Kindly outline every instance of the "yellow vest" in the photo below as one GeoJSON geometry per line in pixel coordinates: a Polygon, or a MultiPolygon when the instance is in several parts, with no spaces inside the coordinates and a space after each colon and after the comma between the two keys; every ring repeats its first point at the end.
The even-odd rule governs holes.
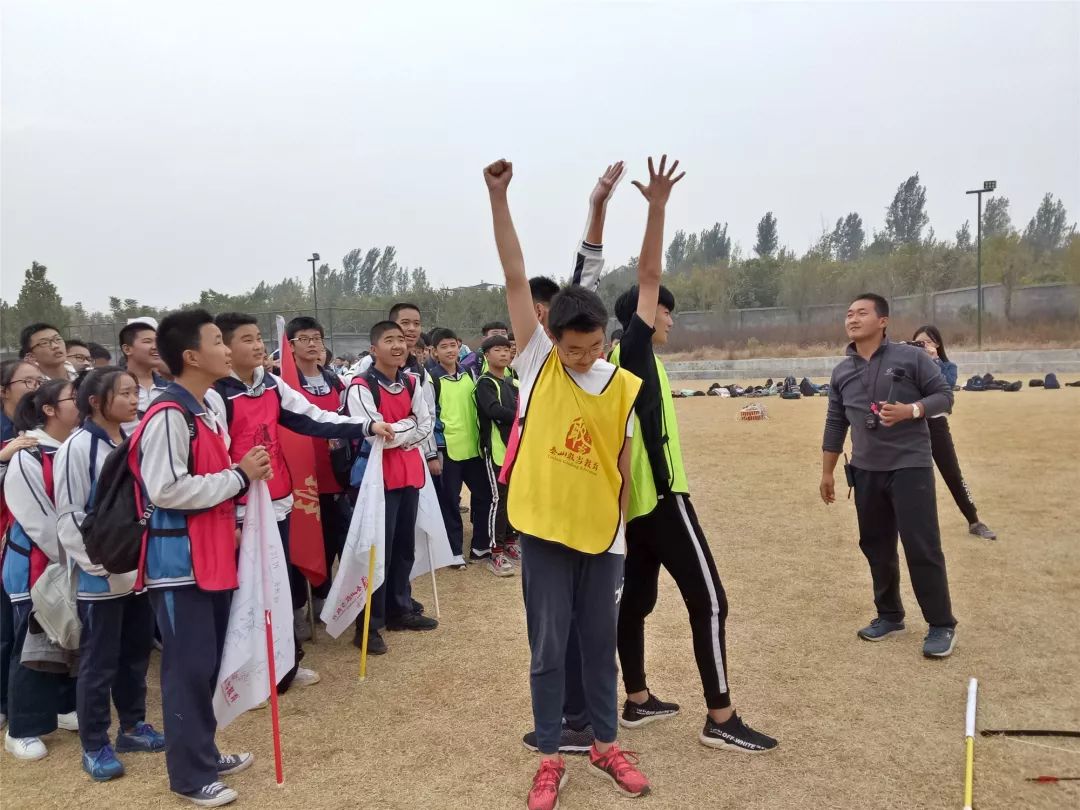
{"type": "Polygon", "coordinates": [[[508,522],[521,532],[589,554],[605,553],[615,541],[621,521],[620,495],[625,485],[617,463],[626,441],[626,425],[642,381],[619,367],[602,393],[596,396],[583,390],[566,371],[553,348],[541,370],[530,396],[508,494],[508,522]]]}

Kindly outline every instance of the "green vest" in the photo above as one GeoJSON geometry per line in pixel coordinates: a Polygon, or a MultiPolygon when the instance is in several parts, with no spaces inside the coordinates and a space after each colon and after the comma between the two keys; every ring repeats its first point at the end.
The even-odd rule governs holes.
{"type": "MultiPolygon", "coordinates": [[[[493,419],[486,421],[490,422],[490,442],[492,461],[494,464],[501,467],[504,463],[507,449],[505,443],[502,438],[500,427],[493,419]]],[[[499,403],[502,404],[501,393],[502,387],[495,377],[485,370],[485,376],[494,382],[499,403]]],[[[515,387],[518,382],[514,380],[515,387]]]]}
{"type": "MultiPolygon", "coordinates": [[[[654,355],[659,384],[661,403],[662,434],[667,438],[662,450],[668,471],[669,487],[672,492],[688,494],[689,489],[682,457],[678,425],[668,377],[663,363],[654,355]]],[[[635,412],[635,427],[631,445],[631,488],[627,521],[651,513],[658,503],[658,494],[648,454],[642,434],[640,421],[635,412]]],[[[619,366],[620,346],[615,346],[609,361],[619,366]]]]}
{"type": "Polygon", "coordinates": [[[479,427],[474,395],[475,383],[469,374],[461,372],[454,376],[443,376],[438,379],[438,402],[448,457],[455,461],[465,461],[479,456],[479,427]]]}

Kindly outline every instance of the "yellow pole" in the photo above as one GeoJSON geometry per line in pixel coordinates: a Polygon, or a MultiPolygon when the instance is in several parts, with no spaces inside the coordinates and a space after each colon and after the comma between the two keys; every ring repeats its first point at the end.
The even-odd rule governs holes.
{"type": "Polygon", "coordinates": [[[977,680],[972,677],[969,681],[967,700],[965,731],[966,740],[965,767],[964,800],[964,810],[972,810],[973,804],[973,762],[976,715],[977,680]]]}
{"type": "Polygon", "coordinates": [[[966,760],[965,775],[964,798],[964,810],[972,810],[973,796],[973,751],[974,741],[972,737],[966,737],[966,760]]]}
{"type": "Polygon", "coordinates": [[[363,682],[366,678],[366,669],[371,616],[372,590],[370,586],[374,574],[375,564],[376,547],[373,543],[369,551],[367,584],[367,592],[365,596],[364,621],[363,626],[359,679],[363,682]]]}

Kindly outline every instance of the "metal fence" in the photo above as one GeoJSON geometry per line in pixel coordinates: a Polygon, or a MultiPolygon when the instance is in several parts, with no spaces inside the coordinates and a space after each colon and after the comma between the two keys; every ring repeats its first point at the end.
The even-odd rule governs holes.
{"type": "MultiPolygon", "coordinates": [[[[335,355],[358,354],[370,347],[368,335],[372,326],[387,317],[386,309],[356,309],[352,308],[320,307],[317,318],[325,329],[327,346],[335,355]]],[[[104,345],[116,358],[119,354],[119,332],[127,324],[125,320],[102,323],[71,324],[62,328],[63,335],[70,339],[75,338],[104,345]]],[[[269,349],[277,349],[278,345],[275,321],[277,316],[283,317],[287,323],[294,317],[313,314],[310,309],[247,313],[257,318],[264,341],[269,349]]],[[[423,312],[425,330],[438,325],[454,329],[466,340],[480,332],[480,325],[464,324],[442,324],[439,320],[438,310],[423,312]]]]}

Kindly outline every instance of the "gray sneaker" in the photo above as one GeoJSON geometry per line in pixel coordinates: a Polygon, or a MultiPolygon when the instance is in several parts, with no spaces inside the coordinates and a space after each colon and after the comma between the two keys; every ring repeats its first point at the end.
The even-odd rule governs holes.
{"type": "Polygon", "coordinates": [[[892,634],[901,632],[905,630],[905,626],[903,622],[895,622],[878,617],[872,620],[869,625],[857,631],[858,637],[864,640],[875,642],[880,641],[892,634]]]}
{"type": "Polygon", "coordinates": [[[951,655],[954,649],[956,637],[955,629],[946,627],[930,627],[923,644],[923,653],[926,658],[945,658],[951,655]]]}
{"type": "MultiPolygon", "coordinates": [[[[594,736],[592,726],[587,724],[584,729],[576,730],[564,725],[561,731],[559,747],[559,753],[570,754],[587,754],[591,749],[594,742],[594,736]]],[[[533,752],[539,752],[537,739],[535,731],[529,731],[522,739],[524,747],[533,752]]]]}
{"type": "Polygon", "coordinates": [[[971,534],[987,540],[997,540],[997,535],[984,523],[979,521],[969,525],[969,533],[971,534]]]}

